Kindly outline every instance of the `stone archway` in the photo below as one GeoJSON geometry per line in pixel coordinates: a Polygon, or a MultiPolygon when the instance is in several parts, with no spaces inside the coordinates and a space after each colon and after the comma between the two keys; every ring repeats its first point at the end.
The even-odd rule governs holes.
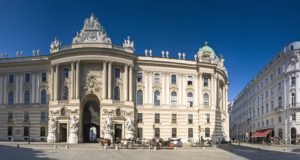
{"type": "Polygon", "coordinates": [[[296,144],[296,135],[297,131],[296,128],[292,127],[294,128],[291,128],[291,144],[296,144]]]}
{"type": "Polygon", "coordinates": [[[84,99],[81,110],[82,112],[82,130],[83,142],[96,142],[100,135],[100,102],[97,96],[93,94],[88,94],[84,99]]]}

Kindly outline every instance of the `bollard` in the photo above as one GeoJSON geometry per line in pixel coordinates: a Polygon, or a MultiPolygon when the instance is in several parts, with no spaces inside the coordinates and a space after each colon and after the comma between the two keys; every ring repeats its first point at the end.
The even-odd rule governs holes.
{"type": "Polygon", "coordinates": [[[115,149],[118,150],[118,145],[116,143],[115,149]]]}
{"type": "Polygon", "coordinates": [[[286,151],[286,147],[285,148],[284,146],[283,151],[286,151]]]}
{"type": "Polygon", "coordinates": [[[177,147],[175,145],[174,150],[177,150],[177,147]]]}
{"type": "Polygon", "coordinates": [[[154,150],[157,150],[156,147],[157,146],[154,146],[154,150]]]}
{"type": "Polygon", "coordinates": [[[54,149],[57,149],[57,147],[58,146],[54,145],[54,149]]]}
{"type": "Polygon", "coordinates": [[[19,144],[17,144],[17,148],[19,148],[19,144]]]}
{"type": "Polygon", "coordinates": [[[68,145],[66,145],[65,148],[68,149],[68,145]]]}

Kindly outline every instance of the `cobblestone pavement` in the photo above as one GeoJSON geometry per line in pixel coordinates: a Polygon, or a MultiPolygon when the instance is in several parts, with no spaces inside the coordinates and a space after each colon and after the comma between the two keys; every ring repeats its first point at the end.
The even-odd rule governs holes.
{"type": "Polygon", "coordinates": [[[233,145],[219,145],[215,147],[203,149],[201,148],[195,148],[172,150],[156,150],[158,151],[147,149],[124,149],[118,150],[112,149],[104,150],[94,146],[98,145],[76,145],[70,146],[67,150],[64,146],[66,145],[58,145],[57,149],[53,149],[53,145],[39,145],[35,144],[29,145],[22,145],[18,149],[16,145],[0,144],[0,160],[91,160],[97,159],[114,160],[121,160],[125,159],[136,160],[154,160],[170,160],[168,159],[177,160],[197,160],[201,159],[210,160],[244,160],[248,159],[252,160],[261,160],[259,159],[268,160],[287,160],[291,159],[295,160],[300,158],[300,152],[288,152],[270,151],[243,146],[233,145]]]}

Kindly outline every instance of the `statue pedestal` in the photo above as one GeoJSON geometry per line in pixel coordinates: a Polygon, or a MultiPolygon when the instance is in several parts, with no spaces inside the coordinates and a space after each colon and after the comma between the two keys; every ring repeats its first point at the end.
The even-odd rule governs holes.
{"type": "Polygon", "coordinates": [[[78,138],[77,133],[73,132],[70,132],[70,133],[68,141],[70,144],[77,144],[78,142],[78,138]]]}
{"type": "Polygon", "coordinates": [[[111,131],[104,131],[104,137],[103,138],[111,140],[112,143],[112,138],[111,131]]]}
{"type": "Polygon", "coordinates": [[[47,141],[48,143],[52,143],[56,142],[56,136],[54,132],[49,132],[47,137],[47,141]]]}
{"type": "Polygon", "coordinates": [[[133,139],[134,137],[134,131],[127,131],[125,135],[125,139],[133,139]]]}

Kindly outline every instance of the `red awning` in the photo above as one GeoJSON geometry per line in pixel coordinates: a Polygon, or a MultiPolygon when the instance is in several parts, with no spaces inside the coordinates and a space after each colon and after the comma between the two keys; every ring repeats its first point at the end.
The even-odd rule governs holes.
{"type": "Polygon", "coordinates": [[[268,134],[272,132],[272,130],[271,129],[265,129],[267,130],[256,131],[253,135],[252,137],[255,137],[253,138],[258,137],[267,137],[268,134]]]}

